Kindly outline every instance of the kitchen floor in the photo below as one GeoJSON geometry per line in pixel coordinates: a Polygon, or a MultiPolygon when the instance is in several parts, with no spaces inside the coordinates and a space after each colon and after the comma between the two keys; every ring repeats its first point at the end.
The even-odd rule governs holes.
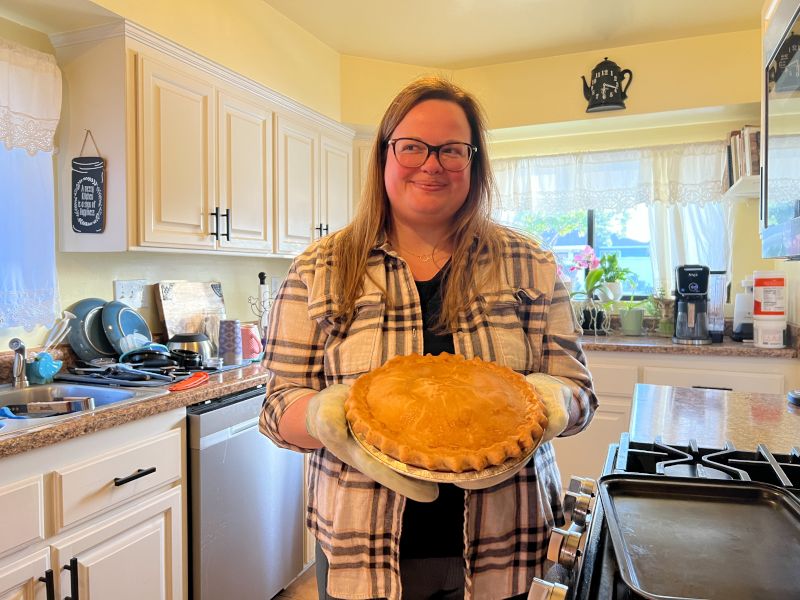
{"type": "Polygon", "coordinates": [[[317,600],[318,598],[315,571],[315,566],[311,565],[307,570],[296,579],[293,583],[274,598],[274,600],[317,600]]]}

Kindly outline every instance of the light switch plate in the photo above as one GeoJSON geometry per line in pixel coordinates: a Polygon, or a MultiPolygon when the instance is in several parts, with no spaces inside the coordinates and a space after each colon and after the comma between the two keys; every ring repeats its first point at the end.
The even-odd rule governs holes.
{"type": "Polygon", "coordinates": [[[123,302],[134,309],[147,308],[149,304],[145,290],[147,283],[145,279],[138,279],[134,280],[114,280],[114,299],[123,302]]]}

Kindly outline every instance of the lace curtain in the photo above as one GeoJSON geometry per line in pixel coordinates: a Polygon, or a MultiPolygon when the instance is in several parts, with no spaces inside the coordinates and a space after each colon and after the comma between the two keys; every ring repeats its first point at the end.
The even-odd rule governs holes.
{"type": "Polygon", "coordinates": [[[494,214],[500,221],[511,222],[515,213],[556,214],[577,210],[611,210],[621,212],[640,204],[647,205],[651,231],[650,251],[655,285],[670,290],[673,265],[691,263],[706,264],[713,270],[724,270],[730,274],[732,202],[723,202],[723,183],[726,166],[726,148],[723,141],[642,148],[493,160],[492,164],[499,193],[494,214]]]}
{"type": "Polygon", "coordinates": [[[31,332],[37,325],[52,325],[58,311],[58,299],[55,263],[54,178],[52,154],[54,133],[59,119],[61,103],[61,76],[54,57],[0,38],[0,140],[4,143],[0,150],[0,198],[3,214],[0,224],[0,328],[22,327],[31,332]]]}

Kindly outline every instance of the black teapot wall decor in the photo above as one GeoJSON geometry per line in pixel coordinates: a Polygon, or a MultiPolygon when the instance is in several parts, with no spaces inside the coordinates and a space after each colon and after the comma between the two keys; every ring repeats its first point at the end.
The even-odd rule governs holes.
{"type": "Polygon", "coordinates": [[[603,61],[598,64],[592,71],[591,78],[591,87],[582,75],[584,95],[589,102],[586,112],[595,112],[625,109],[624,102],[627,98],[627,90],[632,80],[632,72],[628,69],[621,70],[617,64],[606,57],[603,61]]]}

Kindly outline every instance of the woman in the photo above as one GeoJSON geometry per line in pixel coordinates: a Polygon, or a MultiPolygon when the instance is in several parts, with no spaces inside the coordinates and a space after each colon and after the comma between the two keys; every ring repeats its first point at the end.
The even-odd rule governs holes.
{"type": "Polygon", "coordinates": [[[439,78],[424,78],[411,83],[396,96],[384,115],[373,147],[367,184],[355,220],[343,230],[316,242],[295,260],[272,308],[265,363],[272,372],[261,420],[261,430],[279,446],[300,451],[312,451],[307,524],[318,540],[317,571],[320,598],[509,598],[526,593],[534,576],[541,575],[550,529],[562,520],[559,476],[551,443],[542,443],[527,466],[486,488],[470,490],[412,480],[393,472],[371,457],[348,435],[343,406],[349,383],[397,355],[449,352],[498,362],[524,374],[544,399],[549,420],[545,441],[560,433],[574,434],[587,426],[597,405],[566,291],[556,274],[554,257],[531,240],[490,221],[491,176],[487,152],[484,119],[477,100],[454,84],[439,78]]]}

